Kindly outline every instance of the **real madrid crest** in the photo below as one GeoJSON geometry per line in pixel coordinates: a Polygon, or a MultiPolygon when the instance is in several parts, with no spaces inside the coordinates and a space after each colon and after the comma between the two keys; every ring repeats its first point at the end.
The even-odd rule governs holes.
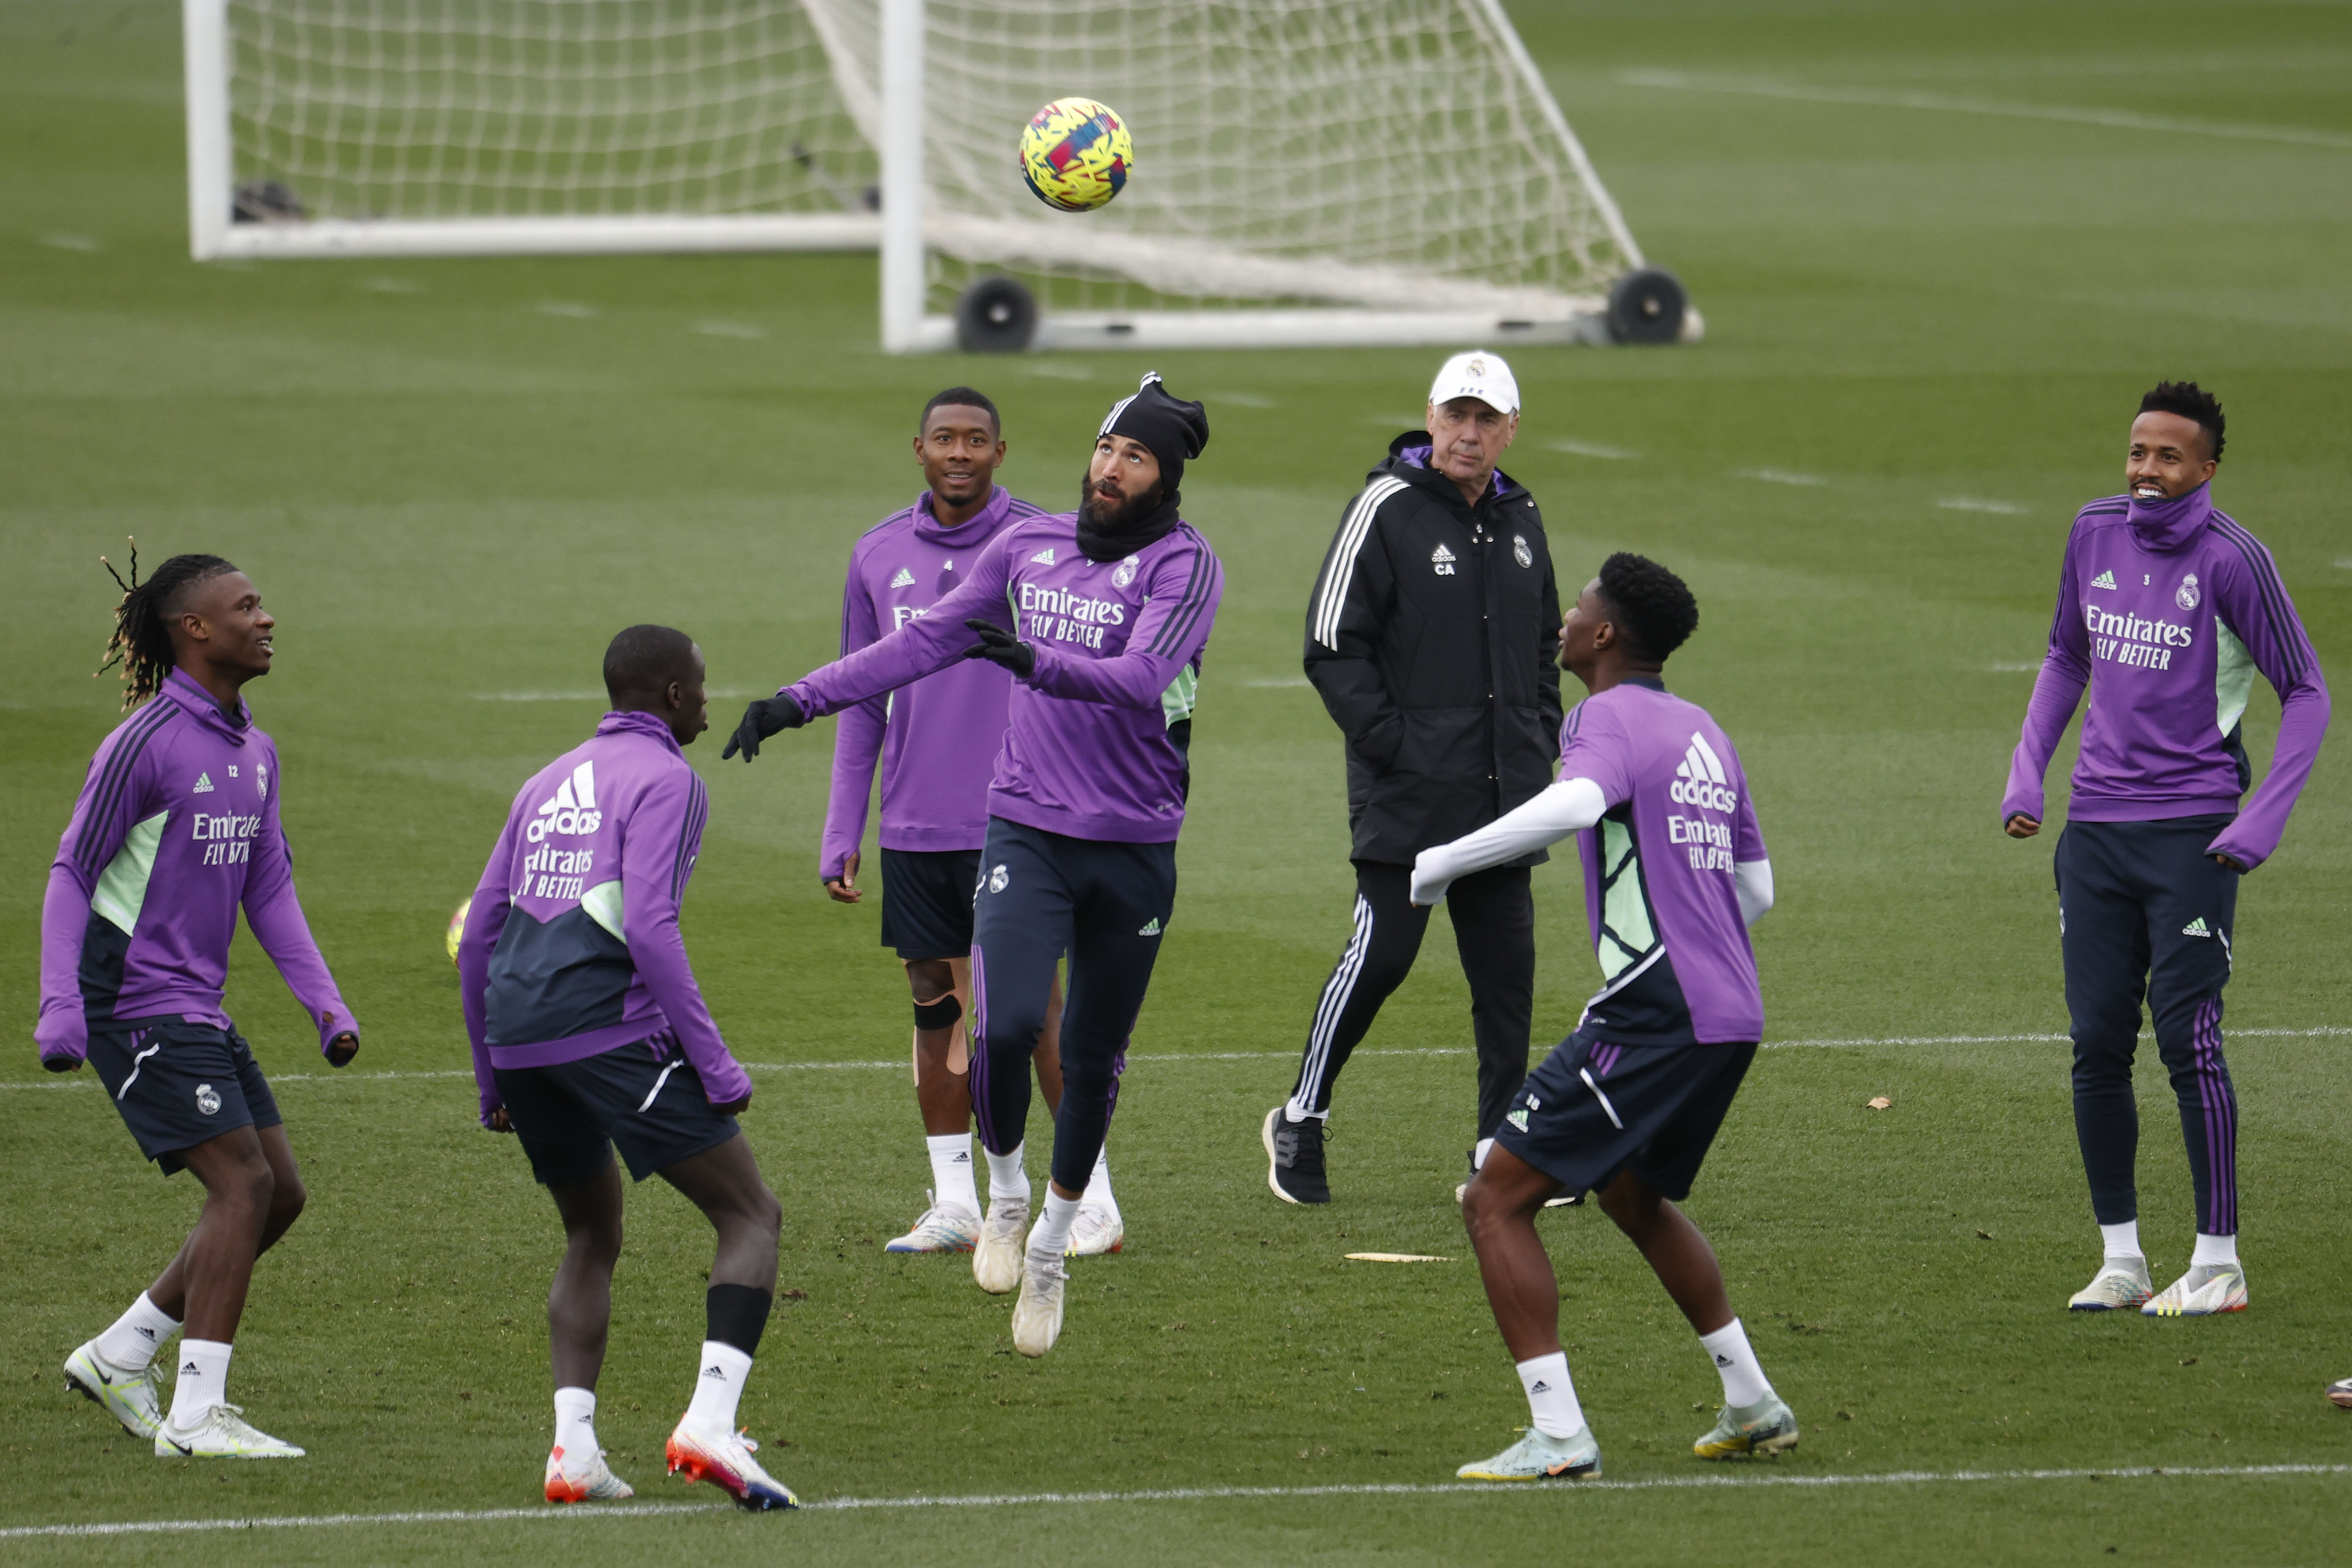
{"type": "Polygon", "coordinates": [[[1513,535],[1513,555],[1518,565],[1524,568],[1531,568],[1533,563],[1532,551],[1523,535],[1517,534],[1513,535]]]}
{"type": "Polygon", "coordinates": [[[1139,559],[1137,555],[1131,554],[1125,558],[1113,574],[1112,582],[1115,587],[1124,589],[1134,581],[1139,563],[1139,559]]]}
{"type": "Polygon", "coordinates": [[[2197,576],[2193,572],[2185,575],[2176,593],[2176,603],[2182,611],[2194,610],[2199,605],[2200,597],[2197,576]]]}

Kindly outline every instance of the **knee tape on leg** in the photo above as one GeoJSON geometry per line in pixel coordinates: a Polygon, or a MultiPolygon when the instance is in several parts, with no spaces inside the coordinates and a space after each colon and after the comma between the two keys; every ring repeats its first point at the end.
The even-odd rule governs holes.
{"type": "Polygon", "coordinates": [[[929,1004],[918,1002],[912,1005],[916,1027],[926,1032],[950,1028],[962,1016],[963,1008],[956,996],[951,993],[929,1004]]]}

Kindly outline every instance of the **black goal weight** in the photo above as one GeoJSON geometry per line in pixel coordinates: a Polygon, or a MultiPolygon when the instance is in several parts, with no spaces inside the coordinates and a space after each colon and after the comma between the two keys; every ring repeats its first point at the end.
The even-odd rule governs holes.
{"type": "Polygon", "coordinates": [[[1660,344],[1675,342],[1679,339],[1686,312],[1687,294],[1673,273],[1658,268],[1642,268],[1624,275],[1612,285],[1608,298],[1607,321],[1612,339],[1619,343],[1660,344]]]}
{"type": "Polygon", "coordinates": [[[1029,348],[1035,335],[1039,312],[1034,297],[1024,286],[1011,278],[992,275],[975,283],[959,298],[955,318],[958,344],[968,353],[1019,353],[1029,348]]]}

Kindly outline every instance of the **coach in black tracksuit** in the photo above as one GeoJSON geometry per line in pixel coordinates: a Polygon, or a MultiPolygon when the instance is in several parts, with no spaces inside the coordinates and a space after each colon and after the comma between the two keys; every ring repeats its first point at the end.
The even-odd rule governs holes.
{"type": "MultiPolygon", "coordinates": [[[[1304,668],[1344,735],[1357,890],[1353,935],[1321,993],[1292,1099],[1265,1120],[1270,1187],[1288,1202],[1328,1202],[1321,1139],[1338,1075],[1386,999],[1411,971],[1430,916],[1407,898],[1415,855],[1484,826],[1549,784],[1562,715],[1556,654],[1561,607],[1540,514],[1531,495],[1495,467],[1517,428],[1517,390],[1507,364],[1492,353],[1470,353],[1448,361],[1431,394],[1427,431],[1402,434],[1345,512],[1309,605],[1304,668]]],[[[1470,992],[1478,1070],[1477,1139],[1489,1139],[1527,1073],[1535,961],[1529,868],[1548,858],[1543,851],[1455,882],[1447,900],[1470,992]]]]}

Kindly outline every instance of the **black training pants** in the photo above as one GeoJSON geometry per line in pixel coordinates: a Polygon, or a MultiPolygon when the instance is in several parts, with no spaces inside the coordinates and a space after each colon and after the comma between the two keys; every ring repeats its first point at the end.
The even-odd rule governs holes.
{"type": "MultiPolygon", "coordinates": [[[[1527,1074],[1535,964],[1534,923],[1529,868],[1496,868],[1455,880],[1446,896],[1462,966],[1471,990],[1473,1031],[1478,1058],[1477,1138],[1492,1136],[1527,1074]]],[[[1319,1114],[1329,1111],[1336,1079],[1390,994],[1404,981],[1416,957],[1432,911],[1410,904],[1411,867],[1359,860],[1354,933],[1321,993],[1292,1100],[1295,1109],[1319,1114]]]]}
{"type": "Polygon", "coordinates": [[[2070,822],[2055,850],[2065,984],[2074,1054],[2073,1085],[2078,1137],[2097,1222],[2115,1225],[2137,1218],[2135,1171],[2138,1128],[2131,1073],[2145,998],[2179,1108],[2194,1188],[2199,1232],[2231,1236],[2238,1231],[2236,1165],[2237,1103],[2221,1046],[2222,990],[2230,976],[2238,875],[2211,860],[2205,848],[2232,818],[2209,816],[2147,822],[2070,822]]]}

